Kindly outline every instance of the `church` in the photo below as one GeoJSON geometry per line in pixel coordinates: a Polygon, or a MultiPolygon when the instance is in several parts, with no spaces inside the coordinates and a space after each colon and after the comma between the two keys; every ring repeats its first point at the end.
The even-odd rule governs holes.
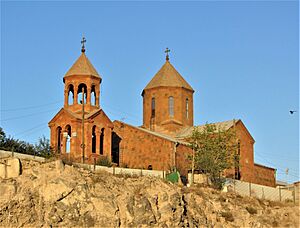
{"type": "MultiPolygon", "coordinates": [[[[64,105],[48,124],[50,131],[50,144],[57,156],[66,157],[72,161],[89,163],[94,164],[99,158],[106,158],[118,166],[132,168],[160,170],[171,170],[174,166],[185,178],[191,167],[191,163],[187,157],[192,152],[186,140],[195,127],[201,129],[203,126],[194,126],[193,99],[194,89],[181,75],[170,62],[169,55],[169,49],[166,50],[166,60],[160,69],[149,82],[142,91],[143,105],[143,126],[134,126],[118,120],[112,121],[101,107],[100,103],[100,86],[102,78],[85,54],[85,39],[83,39],[81,53],[79,57],[63,77],[64,89],[64,105]]],[[[227,172],[229,176],[234,176],[238,179],[249,182],[269,186],[275,186],[276,169],[254,163],[254,145],[255,141],[241,120],[230,120],[214,124],[226,130],[235,128],[238,139],[238,153],[240,157],[240,167],[236,170],[227,172]]]]}

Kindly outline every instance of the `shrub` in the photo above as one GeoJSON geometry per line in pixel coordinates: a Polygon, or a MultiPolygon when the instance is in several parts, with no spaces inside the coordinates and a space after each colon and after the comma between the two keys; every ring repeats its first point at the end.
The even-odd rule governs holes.
{"type": "Polygon", "coordinates": [[[253,214],[257,214],[257,209],[250,206],[248,207],[246,207],[246,209],[249,213],[253,215],[253,214]]]}
{"type": "Polygon", "coordinates": [[[111,161],[109,160],[107,156],[103,156],[101,157],[97,160],[96,165],[102,166],[111,167],[112,165],[111,161]]]}
{"type": "Polygon", "coordinates": [[[226,221],[233,222],[234,220],[233,216],[231,212],[225,211],[226,212],[221,212],[221,216],[225,218],[226,221]]]}

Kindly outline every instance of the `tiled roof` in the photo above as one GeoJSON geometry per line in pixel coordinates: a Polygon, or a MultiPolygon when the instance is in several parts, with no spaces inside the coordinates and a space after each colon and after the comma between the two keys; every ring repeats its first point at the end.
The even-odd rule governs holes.
{"type": "MultiPolygon", "coordinates": [[[[190,127],[186,128],[177,134],[176,138],[183,139],[181,138],[185,138],[191,135],[194,129],[195,128],[196,128],[200,131],[204,129],[205,125],[197,125],[199,126],[190,127]]],[[[235,119],[227,121],[212,123],[215,124],[216,128],[219,129],[227,130],[234,126],[234,124],[238,122],[240,120],[233,120],[235,119]]]]}
{"type": "Polygon", "coordinates": [[[100,77],[100,76],[94,67],[86,56],[83,52],[73,65],[68,71],[65,75],[66,78],[66,76],[77,75],[90,75],[98,77],[100,77]]]}
{"type": "Polygon", "coordinates": [[[146,89],[148,89],[162,86],[175,87],[182,87],[193,91],[193,89],[177,71],[172,64],[168,61],[165,62],[165,63],[152,79],[145,88],[146,89]]]}

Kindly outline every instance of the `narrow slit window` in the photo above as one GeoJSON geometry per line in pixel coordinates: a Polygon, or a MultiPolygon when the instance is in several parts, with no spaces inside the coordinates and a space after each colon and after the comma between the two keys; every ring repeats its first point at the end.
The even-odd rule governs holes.
{"type": "Polygon", "coordinates": [[[170,96],[169,99],[169,103],[168,101],[169,105],[168,103],[169,107],[169,116],[172,117],[174,116],[174,100],[173,96],[170,96]]]}
{"type": "Polygon", "coordinates": [[[152,98],[151,103],[151,117],[155,117],[155,98],[152,98]]]}
{"type": "Polygon", "coordinates": [[[189,119],[189,101],[187,97],[186,100],[186,119],[189,119]]]}

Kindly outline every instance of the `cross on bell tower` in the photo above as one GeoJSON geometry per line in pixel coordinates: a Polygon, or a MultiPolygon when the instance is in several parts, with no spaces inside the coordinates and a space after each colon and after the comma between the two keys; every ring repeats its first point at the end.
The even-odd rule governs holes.
{"type": "Polygon", "coordinates": [[[168,48],[167,47],[165,51],[166,55],[166,60],[169,61],[169,55],[170,49],[168,48]]]}

